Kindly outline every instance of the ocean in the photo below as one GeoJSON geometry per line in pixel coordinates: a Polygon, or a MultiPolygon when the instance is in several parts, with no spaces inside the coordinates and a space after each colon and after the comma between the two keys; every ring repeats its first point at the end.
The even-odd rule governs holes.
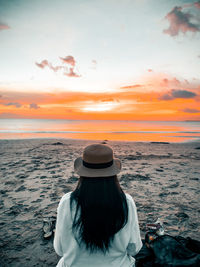
{"type": "Polygon", "coordinates": [[[200,121],[133,121],[101,120],[62,120],[40,119],[0,119],[0,139],[11,139],[44,138],[57,138],[78,139],[101,140],[125,141],[154,142],[182,142],[196,140],[200,140],[200,121]]]}

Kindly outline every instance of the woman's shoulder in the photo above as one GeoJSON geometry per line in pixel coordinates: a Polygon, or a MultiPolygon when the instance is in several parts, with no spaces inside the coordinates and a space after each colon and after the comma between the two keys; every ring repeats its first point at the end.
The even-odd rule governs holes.
{"type": "Polygon", "coordinates": [[[127,193],[125,193],[126,199],[128,204],[135,206],[135,202],[131,195],[130,195],[127,193]]]}
{"type": "Polygon", "coordinates": [[[133,201],[133,199],[131,195],[127,193],[125,193],[126,199],[130,201],[133,201]]]}
{"type": "Polygon", "coordinates": [[[60,207],[66,204],[70,201],[70,197],[72,192],[67,192],[69,193],[64,194],[61,199],[59,203],[59,207],[60,207]]]}

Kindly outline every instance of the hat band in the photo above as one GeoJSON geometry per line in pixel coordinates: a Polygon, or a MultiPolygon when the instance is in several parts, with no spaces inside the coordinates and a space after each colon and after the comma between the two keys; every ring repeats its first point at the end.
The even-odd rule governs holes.
{"type": "Polygon", "coordinates": [[[83,159],[83,166],[88,167],[86,168],[96,169],[100,169],[107,168],[113,165],[113,160],[109,162],[103,163],[91,163],[85,162],[83,159]]]}

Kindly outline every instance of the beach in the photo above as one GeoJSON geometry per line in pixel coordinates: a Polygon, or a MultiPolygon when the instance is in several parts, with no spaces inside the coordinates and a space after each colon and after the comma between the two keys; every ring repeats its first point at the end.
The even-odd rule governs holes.
{"type": "Polygon", "coordinates": [[[43,219],[55,217],[57,207],[61,197],[66,193],[73,190],[77,183],[78,177],[73,170],[73,162],[75,158],[81,155],[84,147],[89,144],[103,142],[111,146],[114,151],[114,155],[122,161],[122,170],[118,177],[123,190],[128,193],[134,198],[137,208],[140,227],[142,238],[144,238],[146,223],[153,222],[158,218],[164,223],[166,233],[173,235],[179,235],[200,240],[200,209],[199,205],[200,197],[200,188],[199,184],[200,176],[200,141],[193,141],[181,143],[155,142],[132,142],[110,141],[105,140],[99,141],[60,139],[21,139],[17,140],[0,140],[0,230],[0,266],[55,266],[59,259],[53,248],[53,237],[44,240],[43,233],[43,219]]]}

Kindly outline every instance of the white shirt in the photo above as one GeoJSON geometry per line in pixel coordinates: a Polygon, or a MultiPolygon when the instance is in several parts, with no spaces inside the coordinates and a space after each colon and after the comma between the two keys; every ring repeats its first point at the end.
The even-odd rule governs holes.
{"type": "Polygon", "coordinates": [[[136,207],[134,202],[132,198],[129,194],[126,194],[127,203],[128,207],[128,219],[127,223],[120,231],[115,234],[114,239],[108,252],[104,255],[100,250],[99,252],[91,253],[83,247],[80,248],[72,232],[72,221],[70,207],[70,199],[71,191],[63,196],[58,206],[57,213],[57,218],[55,235],[54,240],[54,246],[56,253],[62,257],[58,263],[57,267],[120,267],[126,267],[135,266],[135,260],[132,256],[136,255],[142,247],[142,242],[141,240],[136,207]]]}

